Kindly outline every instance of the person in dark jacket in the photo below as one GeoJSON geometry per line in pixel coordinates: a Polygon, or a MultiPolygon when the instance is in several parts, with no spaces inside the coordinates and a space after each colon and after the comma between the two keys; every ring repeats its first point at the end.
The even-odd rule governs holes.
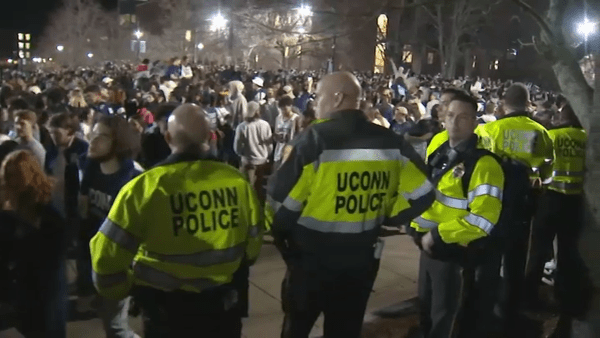
{"type": "MultiPolygon", "coordinates": [[[[88,161],[83,173],[79,203],[82,220],[82,228],[80,241],[82,245],[78,263],[78,271],[82,272],[79,277],[89,286],[93,285],[91,261],[89,242],[96,233],[107,216],[114,200],[122,187],[140,172],[135,169],[132,157],[138,152],[140,145],[140,139],[131,125],[123,118],[116,116],[102,116],[94,126],[91,135],[90,147],[88,153],[88,161]]],[[[131,338],[135,335],[128,323],[129,298],[117,301],[102,298],[100,312],[107,338],[131,338]]]]}
{"type": "MultiPolygon", "coordinates": [[[[66,239],[69,251],[77,247],[76,240],[79,236],[78,197],[80,186],[80,172],[84,165],[88,146],[87,142],[76,137],[75,133],[79,130],[79,121],[78,116],[68,113],[60,113],[51,117],[49,121],[49,130],[53,143],[46,153],[45,168],[46,173],[54,178],[56,182],[52,197],[52,202],[54,206],[65,220],[68,225],[68,231],[66,239]]],[[[94,292],[94,288],[80,284],[78,288],[78,294],[89,294],[94,292]]]]}
{"type": "Polygon", "coordinates": [[[20,150],[9,154],[3,162],[0,171],[0,188],[2,192],[2,206],[0,214],[0,269],[5,269],[0,274],[0,278],[3,282],[0,291],[0,299],[11,304],[14,310],[11,323],[0,323],[10,327],[14,327],[27,338],[66,338],[66,292],[64,220],[51,205],[52,181],[44,173],[41,166],[30,151],[20,150]]]}
{"type": "Polygon", "coordinates": [[[167,121],[172,112],[177,108],[177,104],[161,104],[158,108],[154,115],[156,125],[146,133],[142,135],[142,145],[139,160],[142,166],[147,169],[151,168],[155,165],[164,160],[172,153],[167,143],[164,138],[164,134],[167,128],[167,121]]]}

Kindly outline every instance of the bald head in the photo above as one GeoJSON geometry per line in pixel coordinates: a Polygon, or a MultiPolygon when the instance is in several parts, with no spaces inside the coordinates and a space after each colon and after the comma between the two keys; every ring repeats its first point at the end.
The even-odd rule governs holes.
{"type": "Polygon", "coordinates": [[[317,118],[328,118],[333,112],[345,110],[358,110],[360,105],[361,87],[359,81],[354,75],[348,72],[337,72],[326,76],[318,83],[316,94],[317,94],[317,105],[316,103],[317,118]]]}
{"type": "Polygon", "coordinates": [[[175,109],[168,120],[168,129],[165,138],[173,153],[178,153],[191,151],[196,152],[202,151],[204,145],[208,142],[210,134],[210,130],[203,111],[199,106],[192,104],[184,104],[175,109]]]}

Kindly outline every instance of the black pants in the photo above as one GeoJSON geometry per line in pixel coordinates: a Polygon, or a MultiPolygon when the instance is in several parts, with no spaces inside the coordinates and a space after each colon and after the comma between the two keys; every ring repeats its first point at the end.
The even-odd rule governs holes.
{"type": "Polygon", "coordinates": [[[288,269],[282,285],[282,303],[285,316],[281,338],[307,338],[319,314],[324,313],[324,336],[328,338],[360,338],[362,325],[368,299],[377,273],[378,265],[374,258],[372,264],[355,268],[338,270],[320,264],[316,261],[309,262],[301,259],[292,263],[288,261],[288,269]]]}
{"type": "Polygon", "coordinates": [[[498,293],[501,279],[499,274],[500,270],[502,255],[502,251],[497,247],[492,245],[477,254],[476,264],[462,269],[462,283],[459,309],[454,324],[453,333],[453,337],[462,338],[485,338],[490,336],[494,333],[495,327],[495,322],[494,307],[498,299],[498,293]]]}
{"type": "Polygon", "coordinates": [[[526,282],[527,296],[537,298],[540,281],[543,274],[544,264],[551,255],[552,245],[555,235],[558,242],[558,250],[556,254],[557,264],[555,283],[555,294],[560,306],[561,313],[573,315],[581,309],[572,308],[582,301],[576,297],[580,282],[584,274],[584,265],[578,249],[578,243],[583,224],[583,196],[562,194],[554,191],[547,191],[545,195],[540,198],[539,211],[537,216],[533,223],[530,255],[527,267],[526,282]]]}
{"type": "Polygon", "coordinates": [[[139,287],[134,290],[134,299],[142,311],[145,338],[176,338],[180,337],[227,338],[240,338],[242,325],[240,313],[237,307],[230,301],[236,297],[234,288],[223,287],[197,294],[182,291],[166,292],[151,288],[139,287]]]}
{"type": "Polygon", "coordinates": [[[516,328],[515,322],[518,318],[519,306],[523,298],[524,292],[524,278],[529,246],[529,239],[531,231],[532,218],[536,211],[537,201],[540,194],[538,191],[533,191],[530,195],[530,199],[526,207],[522,210],[521,215],[515,215],[512,217],[514,222],[511,226],[504,246],[503,277],[501,284],[500,297],[499,304],[500,316],[503,320],[507,329],[516,328]]]}
{"type": "Polygon", "coordinates": [[[461,286],[461,268],[459,264],[454,262],[447,262],[433,259],[423,252],[421,252],[419,267],[418,291],[420,306],[420,323],[421,329],[425,338],[445,338],[449,337],[459,303],[460,290],[461,286]]]}

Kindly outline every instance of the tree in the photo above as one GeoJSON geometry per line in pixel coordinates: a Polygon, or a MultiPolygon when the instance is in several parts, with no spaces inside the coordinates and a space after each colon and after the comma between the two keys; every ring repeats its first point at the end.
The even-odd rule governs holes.
{"type": "Polygon", "coordinates": [[[590,337],[600,337],[600,265],[597,258],[600,254],[598,247],[600,240],[600,174],[600,50],[596,50],[594,55],[595,71],[595,89],[588,84],[581,69],[572,47],[567,43],[568,39],[563,29],[565,16],[569,11],[572,2],[568,0],[549,0],[549,9],[544,17],[523,0],[512,0],[532,17],[539,26],[541,30],[539,38],[534,38],[533,43],[538,52],[552,63],[552,67],[563,94],[569,101],[582,124],[588,133],[585,191],[586,202],[585,225],[580,248],[590,270],[595,286],[595,294],[591,301],[593,309],[588,316],[588,322],[590,326],[590,337]]]}
{"type": "Polygon", "coordinates": [[[88,52],[92,52],[106,50],[100,46],[107,44],[115,34],[110,34],[111,27],[115,27],[116,15],[103,10],[97,1],[91,0],[63,0],[62,5],[51,16],[48,24],[40,41],[40,51],[46,55],[55,55],[57,45],[64,45],[64,50],[58,56],[63,61],[73,64],[80,64],[85,62],[88,52]]]}
{"type": "Polygon", "coordinates": [[[243,59],[249,61],[253,54],[260,50],[276,50],[280,57],[280,67],[285,68],[289,67],[292,60],[307,55],[317,53],[321,46],[321,42],[327,37],[321,32],[313,31],[312,17],[294,8],[287,6],[275,6],[267,8],[256,6],[248,6],[243,10],[235,11],[234,16],[236,24],[236,36],[241,48],[243,59]]]}
{"type": "Polygon", "coordinates": [[[430,47],[438,51],[440,58],[442,74],[445,78],[454,78],[460,57],[469,47],[473,46],[478,31],[485,23],[485,18],[490,12],[493,6],[499,2],[496,0],[462,0],[446,1],[440,0],[424,2],[422,5],[429,17],[431,25],[435,28],[437,35],[437,44],[430,47]]]}

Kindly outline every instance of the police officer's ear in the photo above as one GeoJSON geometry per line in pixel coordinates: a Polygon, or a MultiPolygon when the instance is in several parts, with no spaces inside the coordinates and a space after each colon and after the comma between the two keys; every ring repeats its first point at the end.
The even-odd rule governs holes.
{"type": "Polygon", "coordinates": [[[341,92],[338,92],[334,94],[334,108],[336,108],[340,106],[343,102],[345,98],[345,94],[341,92]]]}
{"type": "Polygon", "coordinates": [[[172,137],[172,136],[168,130],[166,130],[166,132],[164,134],[164,138],[166,142],[169,146],[171,146],[173,138],[172,137]]]}

